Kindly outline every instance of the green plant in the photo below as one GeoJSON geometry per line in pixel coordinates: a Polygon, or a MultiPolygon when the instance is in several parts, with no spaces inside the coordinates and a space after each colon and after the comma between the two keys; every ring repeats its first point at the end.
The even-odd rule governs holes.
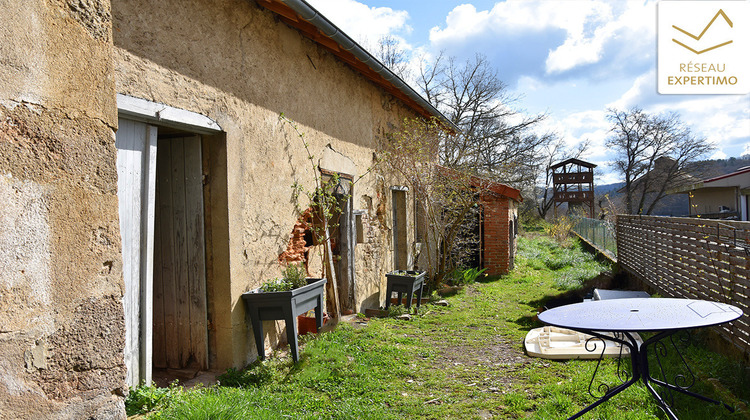
{"type": "Polygon", "coordinates": [[[397,317],[409,313],[409,309],[402,305],[390,305],[387,309],[388,315],[386,316],[393,318],[393,317],[397,317]]]}
{"type": "Polygon", "coordinates": [[[293,289],[292,284],[284,279],[275,278],[267,281],[258,289],[262,292],[273,292],[288,291],[293,289]]]}
{"type": "Polygon", "coordinates": [[[137,387],[131,387],[128,396],[125,401],[126,414],[130,416],[147,413],[161,407],[163,407],[182,389],[176,381],[166,388],[161,388],[151,384],[149,385],[143,384],[137,387]]]}
{"type": "Polygon", "coordinates": [[[485,272],[486,268],[481,269],[473,268],[457,267],[449,273],[446,279],[450,285],[454,286],[458,286],[472,284],[476,282],[477,278],[485,272]]]}
{"type": "Polygon", "coordinates": [[[290,263],[282,269],[283,278],[276,278],[266,281],[259,289],[263,292],[273,292],[288,291],[307,285],[306,274],[306,270],[303,265],[290,263]]]}
{"type": "Polygon", "coordinates": [[[421,273],[421,272],[402,270],[395,270],[390,273],[401,276],[418,277],[421,273]]]}
{"type": "Polygon", "coordinates": [[[464,284],[473,284],[479,276],[487,270],[486,268],[480,269],[474,267],[472,268],[466,269],[461,272],[462,278],[464,284]]]}
{"type": "Polygon", "coordinates": [[[307,272],[303,265],[299,264],[293,264],[291,263],[286,265],[282,271],[283,279],[291,284],[293,288],[298,288],[307,285],[306,276],[307,272]]]}
{"type": "Polygon", "coordinates": [[[217,379],[222,386],[237,387],[242,388],[252,386],[256,387],[269,382],[273,377],[273,370],[269,362],[257,361],[241,371],[231,367],[224,373],[220,375],[217,379]]]}

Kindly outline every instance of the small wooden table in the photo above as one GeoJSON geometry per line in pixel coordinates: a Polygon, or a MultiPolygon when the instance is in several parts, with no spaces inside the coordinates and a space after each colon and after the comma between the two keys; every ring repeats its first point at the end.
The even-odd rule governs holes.
{"type": "MultiPolygon", "coordinates": [[[[743,314],[739,308],[731,305],[702,300],[658,298],[635,298],[627,299],[600,300],[567,305],[548,310],[539,314],[539,319],[546,324],[569,329],[592,335],[600,339],[611,340],[626,346],[630,349],[632,377],[617,386],[611,388],[607,387],[603,396],[593,403],[569,418],[574,420],[640,380],[671,419],[678,420],[670,407],[651,385],[651,382],[669,390],[676,391],[718,405],[723,405],[733,413],[734,409],[728,405],[688,390],[691,384],[687,386],[671,384],[651,376],[648,360],[648,347],[680,331],[723,324],[740,318],[743,314]],[[656,332],[656,334],[640,345],[634,340],[632,332],[656,332]]],[[[592,342],[591,351],[595,351],[600,340],[592,342]]],[[[598,363],[594,376],[600,367],[598,363]]]]}

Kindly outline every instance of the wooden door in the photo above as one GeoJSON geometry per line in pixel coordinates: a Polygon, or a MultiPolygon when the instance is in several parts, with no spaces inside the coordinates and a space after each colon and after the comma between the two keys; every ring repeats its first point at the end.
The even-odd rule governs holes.
{"type": "Polygon", "coordinates": [[[152,291],[152,279],[155,188],[155,169],[157,149],[157,128],[146,124],[119,118],[116,136],[119,211],[122,248],[124,287],[123,305],[125,314],[126,336],[124,355],[127,368],[127,382],[129,386],[136,386],[143,382],[151,382],[151,315],[150,306],[152,291]]]}
{"type": "Polygon", "coordinates": [[[158,368],[207,368],[207,322],[204,225],[201,144],[200,136],[164,139],[159,138],[159,151],[157,159],[156,216],[154,258],[154,316],[153,320],[154,366],[158,368]]]}
{"type": "Polygon", "coordinates": [[[354,216],[352,206],[351,180],[342,178],[342,183],[343,191],[335,195],[338,201],[338,208],[339,210],[336,233],[337,241],[337,252],[333,252],[337,257],[336,272],[340,293],[340,305],[342,310],[347,311],[356,311],[355,291],[355,257],[356,231],[354,228],[354,216]]]}
{"type": "Polygon", "coordinates": [[[396,270],[405,270],[409,269],[408,264],[407,231],[406,196],[406,190],[392,189],[392,193],[393,207],[392,211],[393,221],[393,268],[396,270]]]}

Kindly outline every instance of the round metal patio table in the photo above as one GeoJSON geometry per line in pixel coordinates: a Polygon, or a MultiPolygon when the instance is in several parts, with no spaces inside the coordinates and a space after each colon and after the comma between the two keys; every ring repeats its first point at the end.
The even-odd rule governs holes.
{"type": "MultiPolygon", "coordinates": [[[[602,343],[598,338],[615,341],[628,348],[630,353],[632,377],[612,388],[607,387],[605,394],[595,402],[568,418],[575,419],[616,395],[635,383],[640,379],[668,416],[672,419],[678,419],[671,408],[650,384],[655,383],[667,389],[679,392],[714,404],[723,405],[732,412],[733,408],[720,402],[687,390],[688,387],[671,384],[653,377],[649,371],[648,347],[680,331],[723,324],[737,319],[743,315],[742,311],[734,306],[716,302],[701,300],[662,298],[635,298],[591,301],[562,306],[539,313],[539,320],[550,325],[570,329],[594,336],[591,340],[590,351],[596,351],[596,345],[602,343]],[[655,334],[639,346],[633,337],[633,332],[654,332],[655,334]]],[[[598,364],[593,376],[597,376],[598,364]]]]}

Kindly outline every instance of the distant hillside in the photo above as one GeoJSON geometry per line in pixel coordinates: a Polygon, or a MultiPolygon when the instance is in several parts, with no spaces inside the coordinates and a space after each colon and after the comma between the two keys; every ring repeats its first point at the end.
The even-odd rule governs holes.
{"type": "MultiPolygon", "coordinates": [[[[706,179],[734,172],[741,168],[750,166],[750,156],[738,158],[733,157],[726,159],[699,161],[689,166],[688,172],[700,180],[706,179]]],[[[687,194],[676,194],[667,196],[659,202],[653,214],[665,216],[684,216],[689,214],[689,204],[687,194]]],[[[595,185],[594,189],[596,199],[597,213],[599,210],[599,204],[607,206],[605,195],[608,197],[610,202],[622,212],[623,207],[622,203],[624,194],[617,193],[617,191],[624,186],[624,183],[613,183],[615,184],[595,185]]]]}
{"type": "Polygon", "coordinates": [[[688,172],[700,179],[706,179],[734,172],[741,168],[750,166],[750,157],[748,156],[737,158],[733,157],[728,159],[700,161],[693,164],[688,168],[688,172]]]}
{"type": "Polygon", "coordinates": [[[623,187],[625,185],[624,181],[619,183],[617,183],[602,185],[594,185],[595,196],[602,196],[606,194],[616,194],[616,191],[623,187]]]}

